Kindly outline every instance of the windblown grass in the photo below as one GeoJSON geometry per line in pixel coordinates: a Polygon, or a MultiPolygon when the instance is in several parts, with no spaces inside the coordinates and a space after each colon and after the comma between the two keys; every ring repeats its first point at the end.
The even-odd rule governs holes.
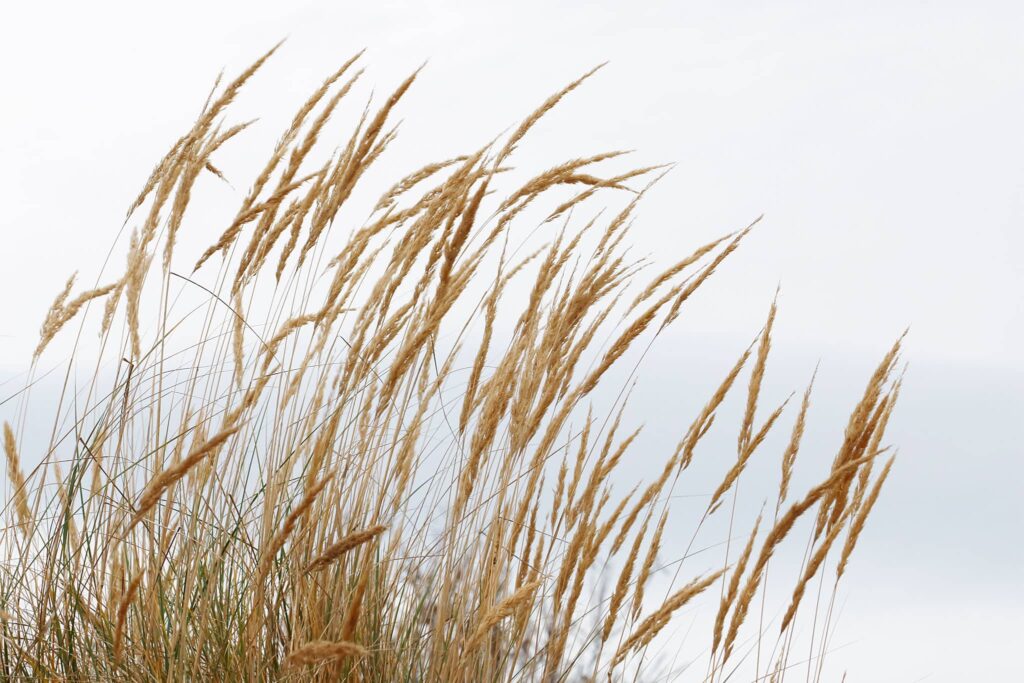
{"type": "MultiPolygon", "coordinates": [[[[601,408],[599,389],[630,349],[659,335],[755,226],[718,238],[647,275],[650,264],[626,255],[633,212],[660,168],[601,172],[619,151],[572,159],[510,186],[507,173],[533,125],[590,76],[589,72],[547,100],[504,139],[407,174],[385,190],[364,223],[343,212],[397,135],[392,121],[415,72],[376,108],[368,104],[351,134],[325,155],[320,141],[333,114],[354,98],[360,54],[343,64],[299,109],[227,225],[201,254],[179,254],[184,230],[209,229],[207,221],[186,220],[196,184],[223,180],[215,153],[245,129],[222,118],[273,49],[227,85],[215,87],[196,121],[157,164],[127,215],[131,233],[123,273],[78,295],[70,278],[44,319],[35,360],[70,323],[101,303],[99,357],[70,359],[97,368],[89,382],[66,387],[49,446],[39,467],[24,473],[18,434],[40,423],[35,412],[3,430],[10,486],[0,588],[0,675],[6,680],[351,680],[370,681],[614,680],[649,675],[647,649],[686,604],[718,609],[705,641],[685,640],[706,681],[726,681],[757,646],[755,674],[781,681],[789,667],[793,631],[807,583],[825,572],[831,547],[841,548],[832,595],[892,462],[873,472],[896,396],[899,341],[882,360],[850,418],[840,450],[819,485],[788,502],[810,398],[808,387],[780,462],[781,487],[771,483],[775,512],[736,532],[743,551],[715,568],[685,557],[664,601],[647,593],[664,542],[671,494],[751,360],[737,449],[696,528],[735,499],[738,480],[785,413],[785,403],[762,415],[759,402],[777,308],[687,429],[653,481],[635,483],[621,465],[638,433],[622,427],[622,405],[601,408]],[[814,521],[806,562],[781,625],[749,617],[776,551],[804,516],[814,521]],[[535,228],[545,245],[523,254],[521,237],[535,228]],[[592,208],[597,196],[625,204],[608,216],[592,208]],[[594,586],[607,579],[611,595],[594,597],[594,586]],[[75,410],[70,427],[60,421],[71,402],[75,410]]],[[[824,654],[832,610],[814,620],[824,654]]]]}

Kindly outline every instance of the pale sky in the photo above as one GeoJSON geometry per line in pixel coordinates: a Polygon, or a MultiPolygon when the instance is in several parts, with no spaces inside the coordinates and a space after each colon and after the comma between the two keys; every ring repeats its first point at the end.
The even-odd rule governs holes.
{"type": "MultiPolygon", "coordinates": [[[[802,385],[818,358],[823,363],[821,418],[834,433],[874,363],[908,325],[908,385],[891,432],[902,460],[859,554],[843,631],[856,645],[845,650],[851,681],[1024,680],[1024,552],[1024,456],[1017,426],[1024,415],[1024,134],[1024,10],[1015,2],[471,2],[367,2],[16,3],[5,7],[0,55],[1,255],[0,371],[25,371],[45,309],[72,270],[91,282],[148,171],[192,119],[219,70],[235,73],[284,36],[289,40],[239,100],[233,119],[262,118],[233,159],[236,168],[262,156],[301,99],[344,59],[365,46],[366,79],[385,91],[427,59],[428,66],[399,111],[406,122],[389,165],[396,175],[425,162],[475,148],[509,126],[551,93],[599,62],[611,63],[540,124],[518,160],[524,166],[613,149],[635,149],[638,163],[677,162],[640,211],[635,238],[639,253],[681,253],[765,214],[763,224],[728,264],[677,335],[662,343],[654,361],[711,381],[758,330],[777,283],[782,287],[776,379],[781,396],[802,385]]],[[[640,413],[660,405],[657,372],[638,398],[640,413]]]]}

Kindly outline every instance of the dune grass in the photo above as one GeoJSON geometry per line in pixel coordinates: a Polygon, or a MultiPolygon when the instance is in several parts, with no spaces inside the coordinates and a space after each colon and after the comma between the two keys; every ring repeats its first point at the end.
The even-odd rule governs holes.
{"type": "MultiPolygon", "coordinates": [[[[760,405],[776,310],[680,437],[674,452],[632,452],[637,432],[623,424],[622,367],[673,322],[753,229],[752,225],[661,264],[627,254],[633,211],[662,169],[599,170],[626,158],[616,151],[572,159],[515,184],[507,180],[533,125],[591,74],[554,94],[510,132],[478,149],[422,168],[374,190],[361,181],[397,138],[393,122],[416,72],[379,103],[368,103],[347,139],[326,138],[327,123],[356,97],[361,54],[342,65],[302,104],[222,231],[190,212],[194,187],[223,182],[217,151],[245,135],[224,116],[273,50],[226,85],[218,83],[195,122],[157,165],[129,209],[125,270],[84,291],[70,278],[44,319],[33,369],[57,335],[101,335],[96,357],[77,344],[67,366],[95,368],[88,380],[69,378],[59,404],[30,410],[26,391],[16,424],[3,425],[9,482],[0,588],[0,676],[6,680],[160,680],[561,681],[656,679],[648,649],[685,607],[699,606],[713,615],[708,632],[685,639],[690,678],[724,682],[757,657],[751,677],[782,681],[792,660],[791,643],[806,588],[817,576],[829,603],[892,463],[882,439],[897,397],[899,342],[885,355],[852,412],[838,452],[814,486],[803,492],[789,491],[812,395],[766,410],[760,405]],[[765,513],[746,529],[735,519],[733,552],[717,568],[683,557],[668,592],[649,591],[666,537],[672,491],[696,457],[728,394],[746,391],[734,454],[720,455],[722,477],[696,527],[733,509],[739,480],[772,429],[789,432],[765,513]],[[773,556],[800,520],[812,522],[806,561],[799,576],[771,576],[794,587],[783,621],[766,622],[761,598],[773,556]],[[39,466],[27,472],[19,445],[26,430],[53,419],[53,436],[39,466]],[[638,483],[623,463],[656,457],[660,476],[638,483]],[[358,222],[346,208],[367,191],[380,196],[367,220],[358,222]],[[211,244],[204,252],[180,253],[183,231],[202,231],[211,244]],[[522,249],[526,234],[540,235],[540,248],[522,249]]],[[[823,655],[832,617],[815,603],[813,624],[823,655]]],[[[821,676],[819,661],[798,675],[821,676]]]]}

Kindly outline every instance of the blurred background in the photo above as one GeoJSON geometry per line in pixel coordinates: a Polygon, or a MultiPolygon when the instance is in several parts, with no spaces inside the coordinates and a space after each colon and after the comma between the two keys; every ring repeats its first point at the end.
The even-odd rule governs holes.
{"type": "MultiPolygon", "coordinates": [[[[1024,681],[1024,451],[1019,427],[1024,419],[1024,70],[1024,9],[1012,2],[715,3],[709,2],[443,2],[20,3],[7,8],[0,57],[0,155],[0,293],[0,402],[23,387],[43,312],[73,270],[92,283],[145,176],[197,113],[218,72],[236,73],[283,37],[289,39],[238,100],[233,120],[261,117],[224,164],[235,195],[244,194],[252,161],[263,158],[299,103],[343,61],[361,48],[379,97],[427,59],[426,69],[401,105],[402,133],[380,168],[393,177],[439,158],[476,148],[513,124],[553,92],[598,63],[610,63],[541,122],[516,158],[520,167],[544,168],[554,161],[614,149],[634,149],[634,164],[676,163],[638,210],[634,253],[661,261],[766,217],[645,358],[629,416],[648,425],[633,454],[638,474],[652,473],[721,377],[759,331],[778,285],[780,308],[766,387],[766,405],[802,388],[821,362],[802,465],[807,486],[829,466],[848,413],[880,358],[908,325],[906,383],[889,434],[901,454],[841,588],[842,607],[828,674],[854,681],[1024,681]]],[[[59,364],[60,354],[47,352],[36,376],[59,364]]],[[[674,542],[683,547],[692,531],[680,530],[674,542]]],[[[204,245],[223,225],[198,236],[204,245]]]]}

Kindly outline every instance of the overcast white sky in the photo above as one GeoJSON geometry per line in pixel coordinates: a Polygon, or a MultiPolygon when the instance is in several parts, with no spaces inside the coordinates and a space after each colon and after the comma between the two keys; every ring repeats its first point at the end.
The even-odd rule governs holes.
{"type": "MultiPolygon", "coordinates": [[[[1016,2],[472,2],[311,2],[19,3],[6,6],[0,52],[0,199],[0,293],[0,371],[24,371],[44,310],[69,273],[80,268],[90,283],[145,175],[195,114],[218,70],[236,71],[285,35],[290,40],[239,101],[236,118],[263,117],[250,139],[260,157],[296,106],[321,79],[357,49],[367,47],[368,79],[385,90],[427,58],[430,63],[401,110],[406,120],[393,162],[397,171],[479,146],[584,70],[608,59],[611,64],[539,126],[520,164],[621,148],[636,149],[638,162],[679,162],[642,208],[637,234],[641,252],[682,251],[767,215],[678,338],[664,343],[657,363],[691,365],[700,349],[726,348],[718,368],[757,331],[777,282],[784,295],[775,347],[787,350],[777,372],[780,387],[797,388],[819,356],[824,361],[822,395],[834,395],[835,428],[873,363],[908,324],[909,385],[892,435],[903,453],[899,471],[877,515],[877,535],[861,549],[864,570],[853,581],[847,630],[858,643],[848,661],[852,681],[1023,680],[1024,469],[1018,426],[1024,415],[1024,134],[1024,11],[1016,2]]],[[[656,382],[639,405],[658,405],[656,382]]]]}

